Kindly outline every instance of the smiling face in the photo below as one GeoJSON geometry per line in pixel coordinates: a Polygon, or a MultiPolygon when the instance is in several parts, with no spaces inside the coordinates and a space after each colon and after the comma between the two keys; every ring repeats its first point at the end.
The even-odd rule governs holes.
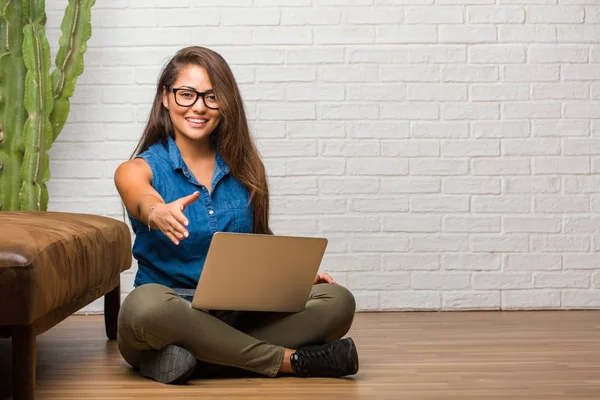
{"type": "MultiPolygon", "coordinates": [[[[220,110],[207,108],[200,95],[194,105],[189,107],[180,106],[175,100],[174,93],[163,88],[163,94],[162,101],[163,105],[168,111],[174,129],[175,137],[175,141],[188,140],[208,140],[209,136],[218,126],[221,120],[221,115],[220,110]]],[[[175,88],[186,88],[201,92],[213,90],[213,87],[205,68],[194,65],[190,65],[181,69],[177,79],[172,86],[175,88]]]]}

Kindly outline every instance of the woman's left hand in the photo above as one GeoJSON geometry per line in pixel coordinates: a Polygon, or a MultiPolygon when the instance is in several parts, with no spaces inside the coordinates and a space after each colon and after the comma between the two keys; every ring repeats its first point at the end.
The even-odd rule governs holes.
{"type": "Polygon", "coordinates": [[[317,273],[316,277],[315,278],[314,284],[325,283],[336,284],[335,280],[327,273],[317,273]]]}

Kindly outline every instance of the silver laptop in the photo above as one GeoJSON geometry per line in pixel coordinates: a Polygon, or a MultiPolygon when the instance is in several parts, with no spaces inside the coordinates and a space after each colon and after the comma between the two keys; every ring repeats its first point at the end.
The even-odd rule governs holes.
{"type": "Polygon", "coordinates": [[[262,311],[283,312],[298,312],[304,310],[327,245],[327,238],[299,237],[217,232],[213,236],[201,275],[192,302],[192,307],[197,309],[214,310],[262,311]]]}

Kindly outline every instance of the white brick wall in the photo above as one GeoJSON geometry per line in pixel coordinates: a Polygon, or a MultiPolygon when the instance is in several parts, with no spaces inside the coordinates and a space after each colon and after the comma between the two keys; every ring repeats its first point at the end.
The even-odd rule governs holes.
{"type": "MultiPolygon", "coordinates": [[[[85,72],[79,79],[68,124],[51,151],[50,210],[96,213],[121,219],[121,207],[112,179],[116,166],[128,157],[143,129],[160,66],[178,49],[191,44],[208,46],[220,52],[230,62],[242,89],[254,132],[267,167],[272,191],[272,223],[276,233],[326,236],[331,240],[322,267],[355,292],[361,310],[600,308],[600,168],[600,5],[597,0],[206,0],[98,0],[93,10],[93,33],[85,59],[85,72]]],[[[67,0],[47,1],[50,46],[56,51],[60,20],[67,0]]],[[[135,266],[123,276],[123,292],[131,290],[135,266]]],[[[99,301],[85,311],[101,311],[99,301]]]]}

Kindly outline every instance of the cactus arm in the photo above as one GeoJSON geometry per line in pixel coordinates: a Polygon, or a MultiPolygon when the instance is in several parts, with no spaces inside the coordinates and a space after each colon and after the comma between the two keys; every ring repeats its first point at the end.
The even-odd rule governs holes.
{"type": "Polygon", "coordinates": [[[25,15],[27,22],[37,22],[40,26],[44,26],[46,22],[45,5],[45,0],[22,0],[23,8],[23,14],[25,15]]]}
{"type": "Polygon", "coordinates": [[[84,71],[84,54],[87,49],[87,42],[91,36],[92,31],[91,22],[91,9],[96,0],[69,0],[61,26],[62,34],[59,42],[60,46],[55,60],[56,68],[52,75],[52,83],[54,103],[54,107],[50,116],[53,132],[54,141],[65,125],[70,107],[69,98],[73,95],[77,78],[84,71]]]}
{"type": "Polygon", "coordinates": [[[6,16],[9,5],[10,7],[11,0],[0,0],[0,56],[5,54],[9,52],[9,42],[8,44],[9,36],[9,28],[8,20],[6,16]]]}
{"type": "Polygon", "coordinates": [[[50,66],[50,49],[43,27],[35,21],[24,27],[23,57],[27,71],[25,82],[25,106],[28,116],[24,131],[24,157],[21,172],[22,184],[20,194],[20,207],[24,210],[47,210],[48,194],[45,183],[50,177],[48,152],[52,143],[52,130],[49,118],[53,104],[49,70],[50,66]]]}
{"type": "Polygon", "coordinates": [[[20,170],[23,157],[22,150],[22,133],[27,116],[24,108],[25,78],[26,72],[22,57],[23,30],[24,20],[21,0],[0,0],[0,211],[15,210],[19,209],[19,190],[21,185],[20,170]]]}

